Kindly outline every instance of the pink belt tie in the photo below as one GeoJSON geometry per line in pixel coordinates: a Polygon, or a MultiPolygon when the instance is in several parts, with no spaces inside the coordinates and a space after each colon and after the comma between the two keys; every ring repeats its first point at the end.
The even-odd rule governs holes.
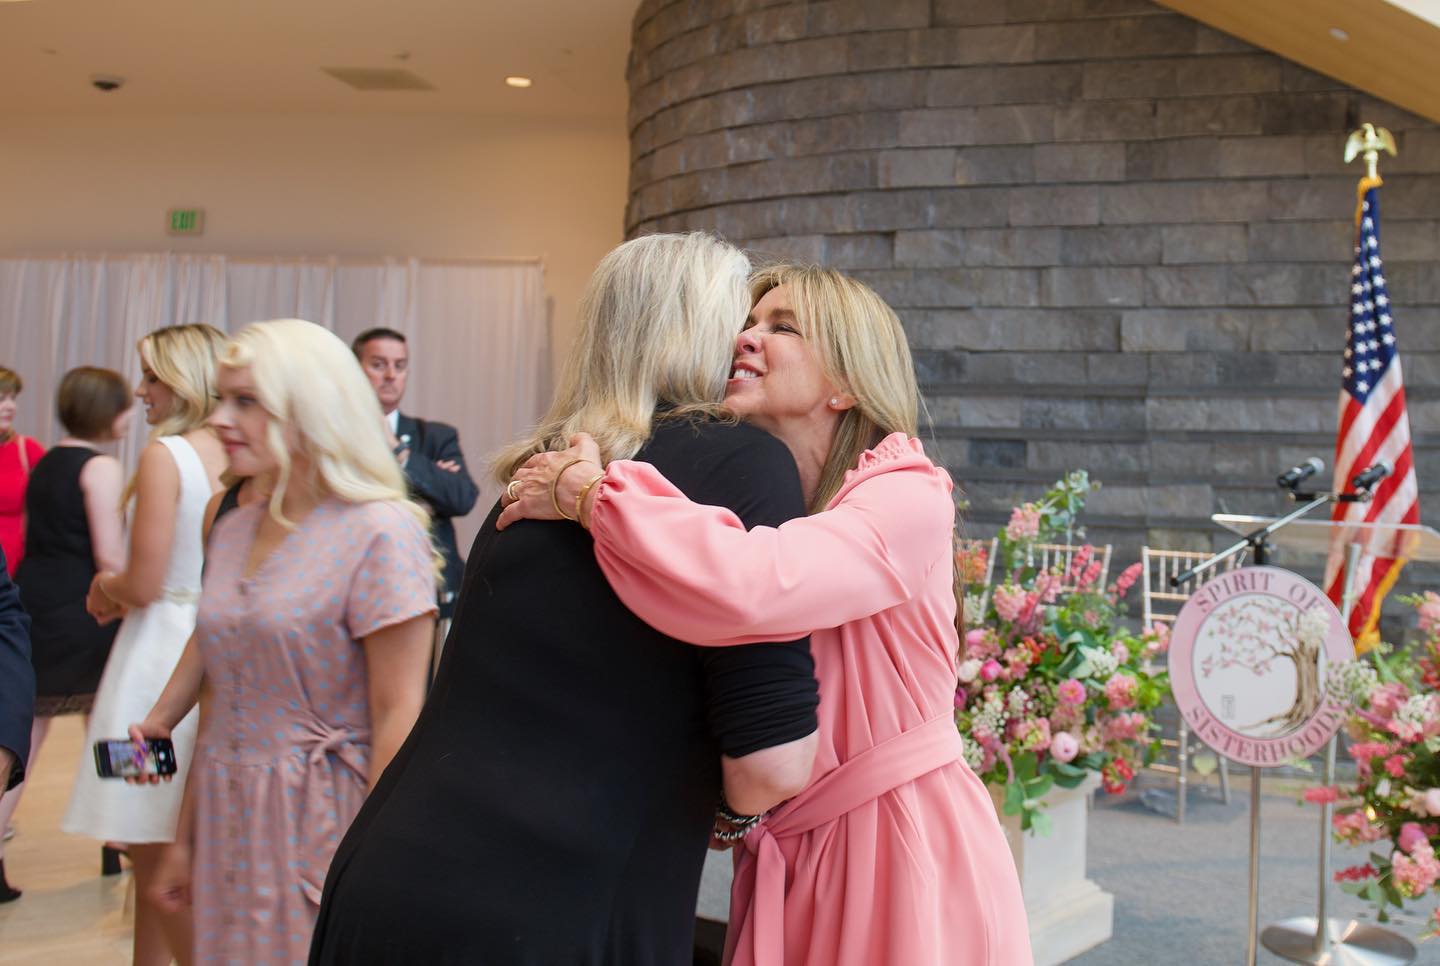
{"type": "Polygon", "coordinates": [[[748,944],[756,966],[777,966],[784,961],[784,903],[787,868],[777,839],[800,835],[829,823],[888,792],[963,757],[963,744],[949,711],[874,746],[840,765],[773,812],[744,839],[744,849],[737,861],[732,908],[750,910],[731,949],[748,944]]]}

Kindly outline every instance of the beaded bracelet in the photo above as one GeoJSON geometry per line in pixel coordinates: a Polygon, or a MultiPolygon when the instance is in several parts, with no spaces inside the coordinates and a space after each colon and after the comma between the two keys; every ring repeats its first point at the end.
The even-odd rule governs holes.
{"type": "Polygon", "coordinates": [[[727,829],[720,829],[718,821],[712,833],[716,841],[729,842],[737,841],[745,837],[754,826],[764,817],[764,813],[753,815],[743,815],[733,812],[728,805],[722,794],[720,801],[717,805],[716,810],[717,819],[722,820],[731,827],[727,829]]]}

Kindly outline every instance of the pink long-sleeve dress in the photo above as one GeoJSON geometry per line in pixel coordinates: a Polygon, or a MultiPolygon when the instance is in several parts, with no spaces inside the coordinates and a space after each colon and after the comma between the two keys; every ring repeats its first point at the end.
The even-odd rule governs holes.
{"type": "Polygon", "coordinates": [[[824,512],[776,527],[746,530],[729,510],[690,503],[647,463],[612,462],[593,508],[595,555],[616,593],[634,612],[667,635],[701,644],[726,645],[810,635],[820,689],[819,746],[809,788],[770,813],[737,851],[726,959],[737,966],[836,966],[1032,963],[1026,918],[1014,863],[986,789],[965,763],[953,718],[957,652],[951,533],[954,513],[949,476],[927,459],[918,441],[896,433],[862,456],[824,512]]]}

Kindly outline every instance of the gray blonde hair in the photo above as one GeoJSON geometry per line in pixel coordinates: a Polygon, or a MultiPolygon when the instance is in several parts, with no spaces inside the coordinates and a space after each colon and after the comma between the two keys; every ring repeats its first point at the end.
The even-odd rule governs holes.
{"type": "Polygon", "coordinates": [[[871,288],[836,271],[819,267],[781,264],[762,269],[752,277],[750,285],[752,305],[774,288],[786,285],[801,331],[816,349],[824,373],[839,390],[853,396],[856,404],[842,415],[810,509],[811,514],[822,510],[841,488],[845,473],[855,467],[861,454],[894,432],[918,435],[919,390],[908,341],[897,315],[871,288]]]}
{"type": "Polygon", "coordinates": [[[494,475],[504,485],[532,454],[566,448],[570,435],[583,431],[593,434],[605,462],[632,457],[651,436],[657,407],[665,404],[674,415],[701,414],[723,416],[722,403],[737,336],[749,306],[747,290],[748,258],[733,246],[705,233],[654,234],[628,241],[606,255],[592,276],[581,304],[579,328],[551,407],[532,433],[505,448],[494,461],[494,475]]]}

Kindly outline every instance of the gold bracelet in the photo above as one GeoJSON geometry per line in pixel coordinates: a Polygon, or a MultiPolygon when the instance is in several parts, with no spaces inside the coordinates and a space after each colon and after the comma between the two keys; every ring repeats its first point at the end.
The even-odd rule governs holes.
{"type": "Polygon", "coordinates": [[[584,458],[573,458],[564,464],[551,482],[550,493],[554,510],[560,518],[572,522],[576,522],[575,518],[565,515],[558,502],[557,487],[564,473],[570,468],[580,462],[585,462],[584,458]]]}
{"type": "Polygon", "coordinates": [[[603,479],[605,474],[602,472],[595,476],[582,487],[577,498],[575,508],[576,518],[582,527],[589,529],[589,527],[584,520],[583,513],[583,507],[585,499],[593,487],[603,479]]]}

